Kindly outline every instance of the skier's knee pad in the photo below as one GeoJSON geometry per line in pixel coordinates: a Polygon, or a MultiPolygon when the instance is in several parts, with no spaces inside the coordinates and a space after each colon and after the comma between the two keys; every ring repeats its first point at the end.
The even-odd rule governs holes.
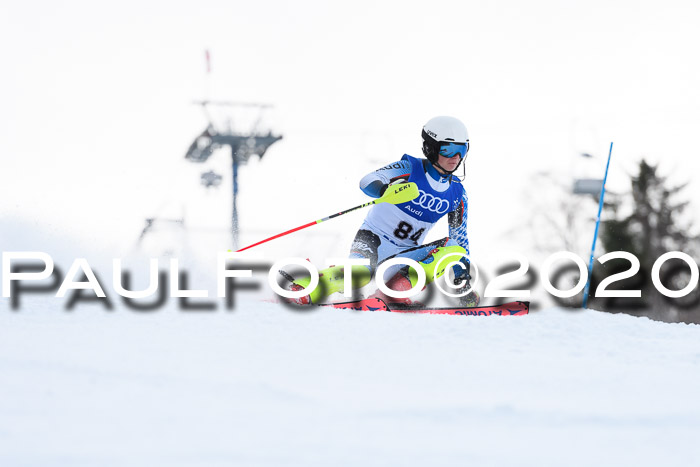
{"type": "MultiPolygon", "coordinates": [[[[312,303],[318,303],[334,293],[344,291],[344,266],[333,266],[326,269],[319,271],[319,284],[309,295],[312,303]]],[[[365,266],[352,266],[352,286],[353,290],[363,287],[370,282],[371,275],[369,269],[365,266]]],[[[306,288],[310,283],[310,277],[305,277],[295,281],[295,283],[306,288]]]]}
{"type": "MultiPolygon", "coordinates": [[[[426,277],[426,285],[432,282],[437,278],[441,277],[445,272],[447,265],[454,261],[458,261],[462,257],[466,256],[466,251],[463,247],[456,245],[437,247],[430,252],[429,255],[419,262],[425,273],[426,277]]],[[[414,287],[417,282],[418,275],[416,271],[409,267],[409,279],[414,287]]]]}

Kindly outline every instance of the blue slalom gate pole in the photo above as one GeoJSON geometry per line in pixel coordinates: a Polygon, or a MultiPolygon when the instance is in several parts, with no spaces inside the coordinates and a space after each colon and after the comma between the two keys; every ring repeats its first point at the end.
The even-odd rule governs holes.
{"type": "Polygon", "coordinates": [[[601,214],[604,202],[605,189],[613,145],[613,142],[611,142],[608,159],[607,160],[606,168],[600,195],[599,205],[594,236],[591,251],[588,269],[588,277],[584,291],[583,300],[583,308],[587,310],[587,305],[589,293],[591,279],[594,260],[594,253],[598,236],[601,214]]]}

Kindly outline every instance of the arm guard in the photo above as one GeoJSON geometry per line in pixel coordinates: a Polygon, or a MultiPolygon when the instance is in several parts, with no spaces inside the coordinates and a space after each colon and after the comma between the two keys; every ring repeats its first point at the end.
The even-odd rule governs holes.
{"type": "Polygon", "coordinates": [[[388,165],[366,175],[360,181],[360,189],[369,196],[376,198],[381,196],[387,185],[401,178],[409,178],[411,171],[411,163],[405,160],[401,160],[388,165]]]}

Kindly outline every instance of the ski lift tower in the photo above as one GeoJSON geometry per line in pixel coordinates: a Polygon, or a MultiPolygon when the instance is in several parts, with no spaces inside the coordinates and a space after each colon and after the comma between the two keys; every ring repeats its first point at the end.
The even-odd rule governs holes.
{"type": "Polygon", "coordinates": [[[195,104],[201,105],[209,123],[203,132],[195,138],[186,153],[185,158],[196,163],[202,163],[208,160],[216,150],[228,146],[230,149],[233,181],[231,231],[234,249],[238,248],[238,236],[239,228],[237,204],[239,166],[244,165],[255,155],[262,158],[271,145],[283,138],[281,135],[276,135],[269,131],[265,132],[259,130],[263,111],[273,106],[266,104],[239,102],[211,101],[197,101],[195,104]],[[247,131],[235,131],[230,120],[225,128],[217,128],[211,118],[210,107],[227,107],[232,109],[239,108],[255,111],[259,114],[251,129],[247,131]]]}

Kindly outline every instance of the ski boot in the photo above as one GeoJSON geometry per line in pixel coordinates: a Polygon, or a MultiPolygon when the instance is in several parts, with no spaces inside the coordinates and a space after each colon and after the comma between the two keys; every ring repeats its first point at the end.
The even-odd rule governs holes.
{"type": "MultiPolygon", "coordinates": [[[[413,286],[405,270],[403,269],[395,275],[388,281],[386,282],[386,286],[390,289],[396,291],[403,291],[410,290],[413,286]]],[[[418,305],[421,303],[412,301],[410,298],[398,298],[389,296],[378,289],[371,295],[367,298],[376,298],[381,300],[388,305],[398,305],[405,306],[418,305]]]]}
{"type": "Polygon", "coordinates": [[[455,278],[454,283],[455,285],[459,285],[462,281],[466,281],[462,286],[457,289],[455,293],[461,295],[458,299],[459,305],[466,308],[477,307],[480,301],[480,295],[475,289],[469,290],[471,288],[470,281],[471,277],[467,273],[466,277],[455,278]],[[469,291],[468,293],[464,294],[468,289],[469,291]]]}

